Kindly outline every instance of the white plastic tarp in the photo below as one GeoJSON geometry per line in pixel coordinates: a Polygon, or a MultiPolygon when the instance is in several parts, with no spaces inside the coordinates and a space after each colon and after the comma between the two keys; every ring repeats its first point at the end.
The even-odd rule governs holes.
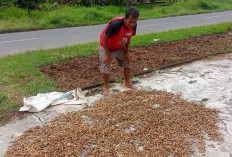
{"type": "Polygon", "coordinates": [[[35,96],[33,96],[28,98],[24,98],[24,102],[23,107],[21,107],[19,111],[38,112],[39,112],[51,105],[66,104],[71,104],[78,105],[83,104],[87,102],[87,100],[81,90],[82,89],[77,88],[76,90],[70,91],[66,93],[59,92],[41,93],[40,93],[35,96]]]}

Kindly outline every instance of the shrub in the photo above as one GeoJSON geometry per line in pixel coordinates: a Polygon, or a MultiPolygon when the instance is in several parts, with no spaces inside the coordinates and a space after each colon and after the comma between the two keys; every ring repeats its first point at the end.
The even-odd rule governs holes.
{"type": "Polygon", "coordinates": [[[205,0],[201,0],[200,2],[199,0],[200,7],[204,9],[210,10],[217,9],[217,6],[214,5],[209,3],[209,2],[205,0]]]}
{"type": "Polygon", "coordinates": [[[39,9],[43,11],[52,11],[56,9],[57,9],[57,8],[56,4],[44,3],[39,5],[39,9]]]}
{"type": "Polygon", "coordinates": [[[28,10],[31,9],[38,9],[40,4],[46,3],[45,2],[45,0],[17,0],[16,3],[17,6],[18,4],[18,7],[23,8],[27,8],[28,10]]]}

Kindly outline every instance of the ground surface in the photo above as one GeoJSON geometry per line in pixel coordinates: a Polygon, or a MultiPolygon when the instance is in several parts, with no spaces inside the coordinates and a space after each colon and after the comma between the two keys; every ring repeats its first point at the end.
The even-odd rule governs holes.
{"type": "MultiPolygon", "coordinates": [[[[201,37],[193,38],[171,42],[159,44],[154,44],[150,46],[144,47],[134,47],[130,49],[131,56],[132,60],[131,65],[131,71],[132,75],[142,73],[148,70],[158,69],[164,66],[170,65],[187,61],[201,57],[215,54],[224,52],[232,48],[232,31],[221,34],[206,35],[201,37]]],[[[59,87],[60,87],[65,91],[74,89],[78,86],[84,88],[92,86],[97,84],[102,83],[102,78],[99,71],[99,62],[97,54],[93,54],[91,57],[81,58],[82,57],[74,58],[67,62],[63,62],[45,67],[41,68],[42,72],[46,75],[58,82],[59,87]]],[[[122,81],[123,72],[122,72],[121,68],[117,66],[117,62],[115,60],[112,64],[111,76],[111,80],[122,81]]]]}
{"type": "MultiPolygon", "coordinates": [[[[140,89],[153,90],[162,90],[181,95],[184,99],[195,102],[203,102],[207,107],[219,109],[219,116],[225,124],[221,126],[221,131],[224,136],[224,142],[214,143],[215,148],[206,146],[206,156],[222,156],[228,157],[232,155],[231,149],[232,125],[231,127],[232,115],[232,108],[231,85],[232,75],[231,73],[232,57],[229,53],[226,57],[215,57],[218,59],[209,60],[205,60],[182,66],[163,71],[161,71],[153,76],[146,79],[141,79],[135,78],[135,80],[139,82],[136,86],[140,89]]],[[[183,61],[204,55],[209,55],[214,53],[223,52],[231,48],[232,42],[232,32],[228,32],[224,34],[211,35],[198,38],[190,39],[168,43],[158,44],[148,47],[139,47],[131,49],[133,60],[133,69],[137,66],[141,68],[140,72],[144,72],[142,68],[155,68],[183,61]],[[149,57],[148,53],[154,55],[149,57]],[[153,57],[153,60],[149,59],[153,57]]],[[[0,148],[1,146],[0,156],[3,156],[10,143],[24,131],[29,128],[39,125],[43,125],[59,114],[81,109],[82,107],[63,105],[49,108],[42,112],[34,114],[27,114],[27,118],[20,120],[15,119],[12,123],[10,123],[5,126],[0,127],[0,148]]],[[[96,75],[101,80],[98,70],[98,56],[93,54],[92,58],[80,58],[75,61],[86,62],[86,67],[90,65],[94,65],[92,68],[97,66],[93,74],[89,70],[89,78],[96,75]]],[[[100,93],[95,95],[87,97],[89,102],[92,103],[103,97],[100,93]]],[[[111,87],[110,92],[112,93],[125,90],[121,85],[116,84],[116,87],[111,87]]],[[[50,70],[57,70],[56,66],[62,68],[65,64],[69,65],[76,60],[75,59],[70,62],[50,66],[50,70]],[[51,68],[53,66],[56,68],[51,68]]],[[[60,78],[67,77],[65,74],[65,69],[60,70],[60,78]]],[[[82,79],[83,84],[88,81],[88,76],[87,79],[82,79]]],[[[77,82],[77,80],[70,79],[69,83],[71,84],[71,81],[77,82]]],[[[70,86],[64,90],[74,89],[70,86]]],[[[79,73],[79,76],[83,76],[86,73],[79,73]]],[[[86,83],[83,87],[91,85],[86,83]]],[[[78,73],[79,68],[74,72],[78,73]]],[[[50,71],[46,68],[42,70],[50,71]]],[[[122,75],[118,71],[118,76],[122,75]]],[[[76,64],[77,68],[79,64],[76,64]]],[[[112,69],[116,71],[118,69],[112,69]]]]}
{"type": "MultiPolygon", "coordinates": [[[[139,85],[136,85],[142,89],[157,90],[161,90],[181,95],[182,98],[191,102],[202,103],[208,108],[213,108],[219,110],[219,116],[223,123],[221,126],[221,131],[223,134],[224,141],[216,143],[214,148],[206,147],[205,157],[232,157],[232,122],[232,88],[231,90],[232,82],[232,54],[231,54],[215,56],[210,59],[206,59],[189,64],[187,64],[168,69],[162,70],[150,77],[139,80],[139,85]]],[[[198,157],[203,155],[194,154],[194,156],[198,157]]]]}
{"type": "MultiPolygon", "coordinates": [[[[208,108],[211,108],[219,110],[219,117],[223,122],[220,126],[220,131],[223,136],[223,141],[215,142],[211,141],[205,145],[206,149],[205,154],[206,157],[228,157],[232,156],[232,122],[232,88],[231,90],[232,82],[232,53],[218,56],[201,60],[190,64],[186,64],[172,68],[161,70],[148,76],[148,74],[133,78],[133,81],[138,82],[134,85],[140,89],[151,90],[161,90],[181,95],[181,97],[189,102],[202,103],[208,108]]],[[[19,120],[16,119],[7,125],[0,127],[0,156],[3,157],[9,145],[19,137],[25,131],[30,128],[37,126],[43,126],[50,123],[48,122],[61,113],[66,113],[73,111],[81,110],[84,105],[59,105],[50,107],[39,113],[27,113],[27,118],[19,120]]],[[[88,104],[92,104],[98,100],[103,98],[102,94],[97,90],[98,92],[91,96],[87,96],[88,104]]],[[[120,84],[116,83],[117,84],[111,84],[110,93],[113,94],[113,93],[128,90],[120,84]]],[[[197,152],[192,156],[198,157],[203,155],[197,152]]],[[[205,119],[201,120],[205,122],[205,119]]]]}

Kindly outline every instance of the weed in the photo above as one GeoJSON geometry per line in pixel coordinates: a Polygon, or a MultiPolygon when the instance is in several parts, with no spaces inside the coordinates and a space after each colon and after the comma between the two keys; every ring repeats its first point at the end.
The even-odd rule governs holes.
{"type": "Polygon", "coordinates": [[[182,58],[178,57],[172,57],[171,59],[174,61],[178,61],[182,58]]]}
{"type": "Polygon", "coordinates": [[[121,76],[116,79],[115,80],[116,83],[122,83],[123,81],[123,77],[121,76]]]}

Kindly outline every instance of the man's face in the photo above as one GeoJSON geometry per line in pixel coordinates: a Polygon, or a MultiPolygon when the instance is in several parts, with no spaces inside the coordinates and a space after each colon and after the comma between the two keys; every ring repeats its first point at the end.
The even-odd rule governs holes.
{"type": "Polygon", "coordinates": [[[128,28],[129,29],[133,28],[136,24],[138,19],[139,18],[136,18],[130,15],[129,18],[126,19],[125,17],[124,22],[124,26],[128,28]]]}

